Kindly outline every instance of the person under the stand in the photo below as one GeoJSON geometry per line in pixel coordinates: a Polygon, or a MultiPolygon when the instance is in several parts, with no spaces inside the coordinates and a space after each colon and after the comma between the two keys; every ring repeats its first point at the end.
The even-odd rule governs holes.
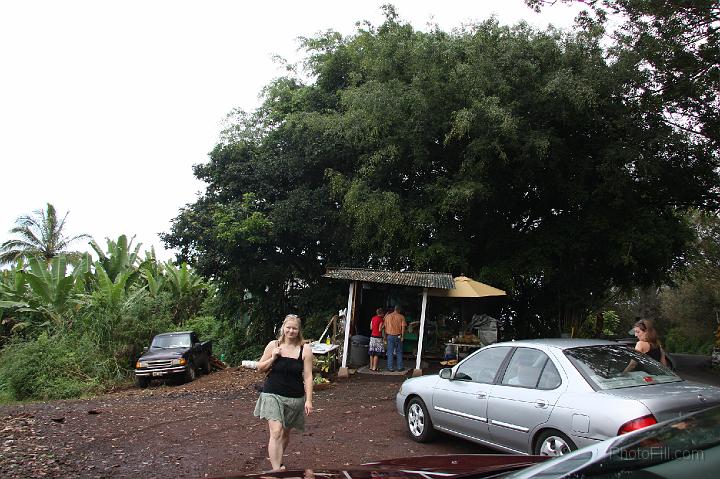
{"type": "Polygon", "coordinates": [[[400,372],[404,369],[403,364],[403,341],[405,330],[407,326],[405,318],[401,313],[401,307],[396,305],[393,312],[386,315],[384,319],[385,329],[387,337],[387,365],[388,371],[394,371],[395,361],[397,359],[397,368],[400,372]]]}
{"type": "Polygon", "coordinates": [[[372,371],[379,371],[378,365],[380,356],[385,353],[384,340],[384,311],[381,307],[376,310],[376,315],[372,317],[370,325],[371,327],[371,336],[369,344],[369,348],[370,364],[369,369],[372,371]]]}

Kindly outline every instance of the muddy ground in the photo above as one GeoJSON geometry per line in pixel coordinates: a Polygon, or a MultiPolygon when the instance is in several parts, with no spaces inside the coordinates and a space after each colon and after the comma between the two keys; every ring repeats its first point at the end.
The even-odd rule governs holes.
{"type": "MultiPolygon", "coordinates": [[[[0,477],[155,477],[159,478],[210,477],[268,470],[266,423],[251,415],[258,394],[254,386],[262,382],[263,376],[253,370],[230,368],[198,379],[187,385],[153,385],[145,391],[132,387],[92,399],[39,403],[0,407],[0,477]]],[[[335,382],[330,388],[315,393],[315,413],[308,417],[304,434],[294,432],[284,462],[290,468],[330,468],[382,459],[427,454],[492,452],[479,446],[444,435],[431,444],[418,444],[408,438],[402,419],[395,410],[394,397],[404,377],[366,376],[358,374],[347,380],[335,382]]]]}

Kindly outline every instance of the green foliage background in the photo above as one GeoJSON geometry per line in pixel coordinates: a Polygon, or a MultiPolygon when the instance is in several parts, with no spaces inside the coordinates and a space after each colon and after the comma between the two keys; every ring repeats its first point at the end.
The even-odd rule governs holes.
{"type": "Polygon", "coordinates": [[[717,210],[717,153],[705,143],[668,122],[665,109],[637,92],[652,81],[643,65],[627,55],[612,56],[600,43],[605,31],[592,21],[575,31],[537,30],[523,23],[509,28],[491,20],[452,31],[419,31],[401,20],[392,7],[386,7],[386,21],[377,27],[363,22],[348,38],[332,31],[301,41],[306,57],[294,72],[266,86],[263,106],[253,113],[234,111],[208,163],[195,166],[195,175],[209,185],[202,196],[182,210],[164,239],[202,274],[216,279],[224,317],[232,324],[247,324],[247,347],[270,339],[279,319],[291,310],[305,316],[344,306],[344,285],[321,279],[326,265],[444,272],[467,275],[506,290],[510,294],[502,315],[505,337],[551,336],[577,329],[589,315],[607,309],[617,294],[631,295],[635,288],[671,284],[675,274],[687,267],[695,233],[686,209],[717,210]]]}
{"type": "MultiPolygon", "coordinates": [[[[717,2],[594,1],[575,31],[537,30],[523,23],[505,27],[493,19],[447,32],[434,28],[420,32],[402,20],[392,6],[385,6],[386,20],[379,26],[361,22],[350,37],[331,31],[301,41],[305,59],[263,89],[263,105],[254,112],[232,111],[208,162],[194,166],[194,174],[209,186],[196,202],[181,209],[164,241],[181,252],[177,264],[159,262],[124,235],[102,247],[91,241],[92,254],[70,251],[54,206],[21,219],[12,231],[22,238],[0,245],[4,258],[17,262],[0,276],[0,400],[53,399],[92,394],[129,380],[135,359],[154,334],[173,329],[193,329],[214,342],[214,353],[232,363],[258,356],[288,311],[305,317],[305,336],[318,337],[333,314],[346,304],[347,285],[321,278],[327,265],[446,272],[468,275],[509,292],[500,314],[504,338],[552,336],[576,330],[584,335],[623,333],[638,315],[655,319],[668,351],[706,352],[712,347],[720,306],[720,252],[718,153],[718,55],[717,2]],[[627,15],[608,48],[604,10],[627,15]],[[30,241],[38,230],[47,241],[30,241]]],[[[527,0],[538,8],[552,2],[527,0]]]]}
{"type": "Polygon", "coordinates": [[[97,393],[131,380],[135,361],[142,350],[156,333],[197,327],[205,339],[216,339],[215,353],[222,354],[225,349],[233,349],[232,336],[211,315],[213,293],[211,285],[185,264],[158,263],[151,252],[142,261],[138,255],[139,245],[134,248],[124,235],[116,241],[108,241],[107,252],[92,242],[99,259],[93,263],[87,254],[77,261],[70,270],[65,254],[58,254],[49,260],[31,258],[28,266],[22,261],[0,276],[0,316],[2,323],[0,336],[0,401],[62,399],[97,393]]]}

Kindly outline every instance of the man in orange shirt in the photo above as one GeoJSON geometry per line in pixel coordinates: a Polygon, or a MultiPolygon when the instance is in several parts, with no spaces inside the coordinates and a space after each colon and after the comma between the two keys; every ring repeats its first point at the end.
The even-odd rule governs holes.
{"type": "Polygon", "coordinates": [[[385,330],[387,337],[387,367],[389,371],[394,371],[395,356],[397,356],[397,370],[403,370],[403,341],[406,325],[405,317],[401,313],[401,309],[399,305],[395,305],[394,311],[385,316],[384,320],[385,330]]]}

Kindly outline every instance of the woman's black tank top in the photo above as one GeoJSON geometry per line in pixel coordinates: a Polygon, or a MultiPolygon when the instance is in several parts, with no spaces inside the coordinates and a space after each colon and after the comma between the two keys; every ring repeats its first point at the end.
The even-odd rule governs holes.
{"type": "Polygon", "coordinates": [[[268,374],[262,392],[275,394],[286,397],[298,398],[304,396],[303,375],[303,361],[302,357],[303,347],[301,344],[300,353],[297,359],[280,356],[274,361],[272,368],[268,374]]]}
{"type": "Polygon", "coordinates": [[[660,362],[661,358],[661,350],[658,346],[651,345],[650,349],[646,354],[653,359],[659,362],[660,362]]]}

